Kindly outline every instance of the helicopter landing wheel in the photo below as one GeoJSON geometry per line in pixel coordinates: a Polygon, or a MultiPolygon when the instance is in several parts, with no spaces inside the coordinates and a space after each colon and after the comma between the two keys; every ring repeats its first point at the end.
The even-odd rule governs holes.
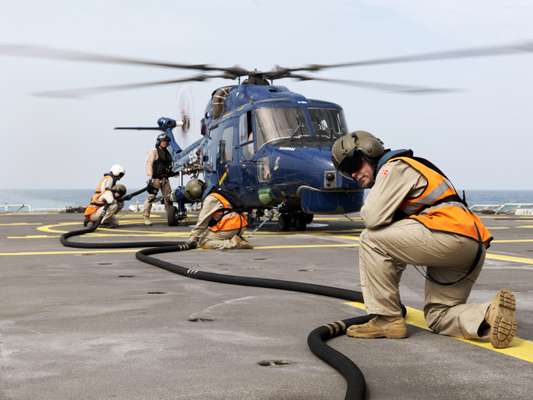
{"type": "Polygon", "coordinates": [[[294,226],[297,231],[304,231],[308,228],[307,227],[308,214],[302,213],[298,213],[294,215],[294,226]]]}
{"type": "Polygon", "coordinates": [[[291,226],[291,222],[292,218],[291,219],[291,214],[287,213],[283,213],[279,215],[278,222],[279,229],[282,231],[286,231],[290,230],[291,226]]]}

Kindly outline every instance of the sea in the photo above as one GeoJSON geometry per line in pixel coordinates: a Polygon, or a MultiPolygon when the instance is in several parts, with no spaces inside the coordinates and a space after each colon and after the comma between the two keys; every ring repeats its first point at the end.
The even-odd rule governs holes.
{"type": "MultiPolygon", "coordinates": [[[[0,189],[0,212],[17,210],[23,205],[30,205],[33,211],[52,209],[64,209],[67,207],[82,207],[87,205],[91,196],[93,193],[93,189],[42,189],[38,190],[14,189],[0,189]]],[[[467,201],[470,205],[481,204],[528,203],[533,203],[533,190],[466,190],[465,192],[467,201]]],[[[146,194],[144,193],[131,200],[130,204],[143,203],[146,194]]],[[[21,209],[28,210],[28,206],[21,209]]]]}

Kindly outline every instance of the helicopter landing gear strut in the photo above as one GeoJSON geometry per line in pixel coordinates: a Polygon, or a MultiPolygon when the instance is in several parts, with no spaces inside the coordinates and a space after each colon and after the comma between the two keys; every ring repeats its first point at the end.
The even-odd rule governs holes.
{"type": "Polygon", "coordinates": [[[278,220],[278,226],[281,231],[289,231],[293,226],[295,230],[300,231],[305,231],[307,228],[307,224],[311,223],[313,219],[314,215],[305,213],[301,211],[295,212],[288,212],[280,213],[278,220]]]}

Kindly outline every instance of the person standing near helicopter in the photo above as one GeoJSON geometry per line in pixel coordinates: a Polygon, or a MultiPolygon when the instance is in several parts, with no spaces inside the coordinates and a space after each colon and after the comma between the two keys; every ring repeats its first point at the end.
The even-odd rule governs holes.
{"type": "Polygon", "coordinates": [[[170,196],[172,191],[169,181],[169,177],[172,176],[172,157],[168,149],[170,139],[166,133],[162,133],[157,136],[155,148],[149,151],[146,160],[146,174],[148,179],[147,183],[148,187],[147,191],[148,195],[144,203],[144,224],[148,226],[152,225],[150,216],[152,205],[156,198],[158,191],[161,191],[166,208],[171,207],[172,203],[170,196]]]}

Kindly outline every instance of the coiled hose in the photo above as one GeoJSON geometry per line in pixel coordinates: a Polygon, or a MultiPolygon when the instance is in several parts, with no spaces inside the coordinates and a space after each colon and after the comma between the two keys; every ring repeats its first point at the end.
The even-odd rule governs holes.
{"type": "MultiPolygon", "coordinates": [[[[363,297],[361,292],[346,289],[308,283],[273,279],[230,275],[202,271],[186,267],[155,258],[154,255],[179,251],[183,251],[191,249],[186,242],[154,241],[132,242],[96,243],[70,241],[69,238],[93,232],[97,229],[98,224],[92,227],[68,232],[61,235],[60,240],[63,246],[81,248],[131,248],[144,247],[134,255],[140,261],[189,278],[229,284],[286,290],[321,295],[345,300],[363,302],[363,297]]],[[[314,354],[335,369],[345,378],[347,385],[345,400],[361,400],[365,398],[366,392],[366,383],[362,373],[355,363],[341,353],[327,345],[326,341],[344,334],[349,326],[356,324],[363,324],[371,319],[373,315],[366,315],[323,325],[313,330],[308,336],[307,342],[310,349],[314,354]]],[[[402,304],[402,312],[405,316],[406,310],[402,304]]]]}

